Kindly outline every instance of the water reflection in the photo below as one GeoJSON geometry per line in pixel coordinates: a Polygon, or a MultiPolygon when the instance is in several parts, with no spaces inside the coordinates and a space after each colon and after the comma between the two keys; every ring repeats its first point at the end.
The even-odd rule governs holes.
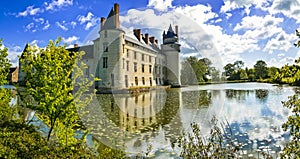
{"type": "Polygon", "coordinates": [[[178,89],[164,90],[155,90],[137,95],[121,94],[103,94],[97,95],[98,100],[88,107],[89,112],[83,118],[86,125],[90,128],[93,135],[97,140],[110,147],[120,147],[130,153],[134,154],[146,151],[148,145],[152,144],[152,151],[155,155],[167,158],[177,153],[178,149],[172,149],[174,145],[170,144],[176,141],[182,130],[186,131],[190,131],[190,122],[198,122],[204,135],[209,133],[209,126],[208,122],[214,115],[221,121],[228,121],[233,130],[235,141],[243,143],[243,150],[247,150],[255,152],[258,149],[270,149],[277,153],[289,137],[283,132],[281,128],[282,123],[285,122],[290,111],[282,106],[281,100],[286,100],[288,96],[294,94],[293,87],[279,87],[268,84],[244,83],[246,84],[233,84],[225,85],[195,86],[178,89]]]}

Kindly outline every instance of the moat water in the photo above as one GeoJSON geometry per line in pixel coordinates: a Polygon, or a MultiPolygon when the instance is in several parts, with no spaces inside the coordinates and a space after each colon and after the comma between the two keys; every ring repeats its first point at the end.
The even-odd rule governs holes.
{"type": "Polygon", "coordinates": [[[145,154],[151,144],[150,155],[160,158],[178,158],[180,149],[171,144],[177,140],[182,131],[191,132],[190,123],[194,122],[200,124],[201,132],[204,136],[209,134],[210,126],[210,121],[214,116],[221,122],[228,122],[232,129],[236,142],[242,143],[241,157],[259,157],[263,151],[267,152],[275,157],[278,156],[284,145],[289,139],[288,133],[283,131],[281,126],[287,119],[291,112],[288,108],[283,107],[282,102],[288,100],[288,96],[290,96],[297,92],[297,87],[283,86],[279,86],[263,83],[229,83],[225,84],[217,84],[197,86],[191,86],[180,88],[165,90],[154,90],[136,95],[124,94],[98,94],[96,100],[87,108],[89,112],[82,118],[85,124],[90,130],[93,137],[89,136],[89,140],[100,142],[108,146],[125,150],[128,156],[134,156],[138,154],[145,154]]]}

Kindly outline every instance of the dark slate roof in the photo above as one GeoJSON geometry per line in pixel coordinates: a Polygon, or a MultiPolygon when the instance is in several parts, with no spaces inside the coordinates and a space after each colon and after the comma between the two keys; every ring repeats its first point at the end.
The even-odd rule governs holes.
{"type": "Polygon", "coordinates": [[[93,45],[87,45],[85,46],[81,46],[74,48],[68,48],[67,50],[71,52],[77,52],[84,51],[85,53],[82,58],[85,59],[90,59],[94,58],[93,53],[93,47],[94,49],[93,45]]]}
{"type": "Polygon", "coordinates": [[[163,38],[173,38],[177,37],[177,35],[173,30],[171,24],[170,24],[169,28],[166,35],[165,33],[163,38]]]}
{"type": "Polygon", "coordinates": [[[10,74],[17,70],[17,67],[11,67],[9,71],[10,74]]]}

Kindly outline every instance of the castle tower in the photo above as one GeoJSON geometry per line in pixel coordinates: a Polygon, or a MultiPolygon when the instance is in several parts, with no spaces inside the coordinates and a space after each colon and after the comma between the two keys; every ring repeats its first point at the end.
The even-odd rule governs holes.
{"type": "Polygon", "coordinates": [[[172,85],[174,87],[180,86],[181,84],[180,75],[181,77],[180,68],[180,45],[178,42],[178,26],[175,26],[175,33],[174,30],[172,28],[171,24],[166,34],[165,30],[163,33],[163,44],[161,45],[162,51],[166,56],[167,78],[167,83],[172,85]]]}
{"type": "Polygon", "coordinates": [[[99,38],[94,40],[94,52],[95,56],[98,60],[98,63],[96,71],[96,77],[102,79],[96,83],[96,87],[101,88],[116,88],[121,87],[121,83],[118,82],[123,80],[120,78],[123,76],[121,71],[121,60],[119,60],[123,53],[124,35],[125,32],[120,28],[119,13],[119,4],[115,3],[109,14],[107,18],[101,17],[101,22],[99,34],[99,38]]]}

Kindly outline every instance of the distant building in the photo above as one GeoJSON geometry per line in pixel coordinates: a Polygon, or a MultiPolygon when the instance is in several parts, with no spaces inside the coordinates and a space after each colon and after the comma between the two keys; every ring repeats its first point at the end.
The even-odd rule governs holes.
{"type": "Polygon", "coordinates": [[[180,45],[178,41],[178,26],[175,26],[175,32],[173,29],[171,25],[170,25],[168,30],[162,34],[163,40],[163,44],[159,45],[157,39],[147,33],[143,35],[141,29],[134,29],[132,34],[126,34],[124,30],[120,27],[119,14],[119,5],[114,3],[114,7],[111,10],[107,18],[101,17],[101,24],[98,38],[94,40],[92,45],[82,46],[75,44],[73,48],[67,49],[70,51],[85,51],[86,54],[84,55],[83,60],[88,66],[84,73],[91,79],[90,74],[94,74],[96,77],[102,79],[94,84],[98,90],[105,89],[128,89],[134,87],[165,85],[179,86],[181,85],[180,76],[180,45]]]}
{"type": "Polygon", "coordinates": [[[10,67],[9,73],[7,79],[9,83],[17,83],[18,81],[18,69],[19,71],[18,67],[12,67],[11,69],[10,67]]]}

